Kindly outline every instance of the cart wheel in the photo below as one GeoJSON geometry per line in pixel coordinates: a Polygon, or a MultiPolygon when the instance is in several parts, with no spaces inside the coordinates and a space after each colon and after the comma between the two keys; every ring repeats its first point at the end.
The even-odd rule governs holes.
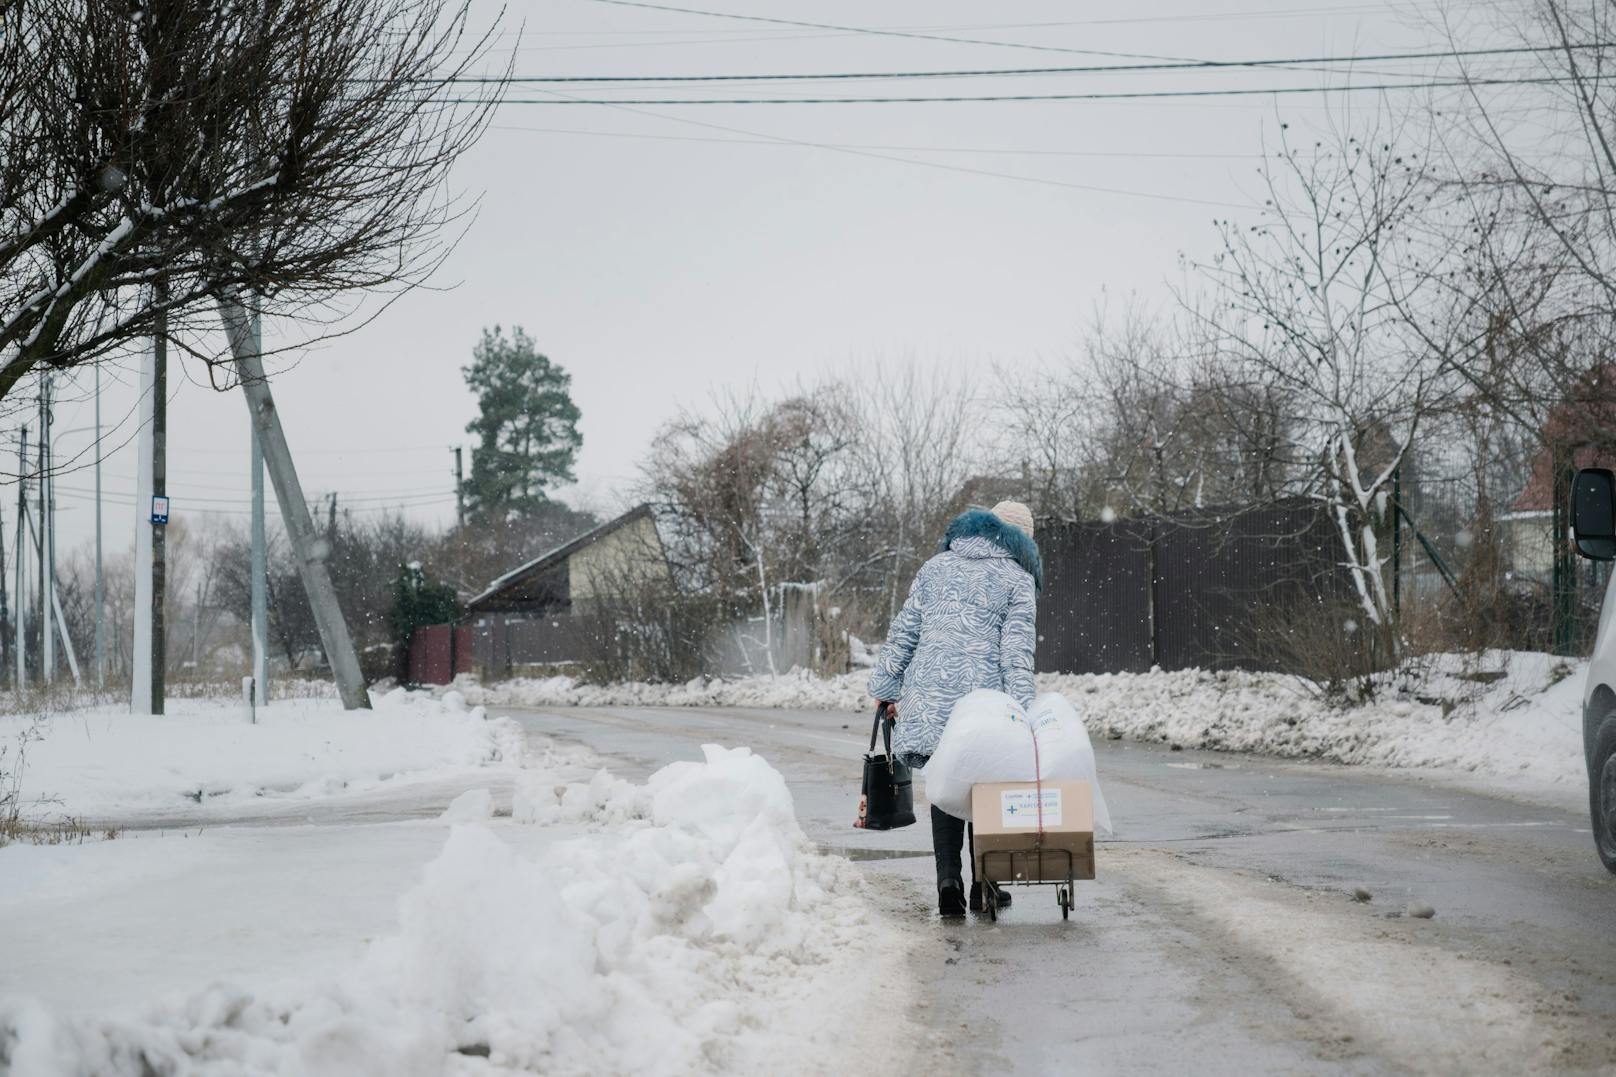
{"type": "Polygon", "coordinates": [[[1063,887],[1057,889],[1057,899],[1061,909],[1063,920],[1069,919],[1069,914],[1073,904],[1072,891],[1068,888],[1063,887]]]}
{"type": "Polygon", "coordinates": [[[990,922],[996,922],[998,908],[997,889],[992,883],[984,885],[984,905],[989,916],[990,922]]]}

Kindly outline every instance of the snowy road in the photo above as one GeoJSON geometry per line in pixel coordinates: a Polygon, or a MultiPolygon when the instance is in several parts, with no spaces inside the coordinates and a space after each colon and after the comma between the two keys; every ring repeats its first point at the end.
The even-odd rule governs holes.
{"type": "Polygon", "coordinates": [[[1199,1073],[1616,1072],[1616,883],[1594,858],[1584,816],[1346,768],[1110,742],[1099,745],[1101,774],[1118,832],[1099,852],[1097,881],[1079,885],[1079,910],[1063,925],[1049,889],[1023,890],[1002,922],[941,923],[932,910],[927,828],[875,834],[850,828],[866,724],[854,715],[807,712],[611,708],[506,712],[535,732],[585,745],[634,778],[672,760],[697,758],[702,742],[751,746],[786,775],[809,836],[863,865],[893,929],[912,936],[908,1011],[882,1016],[925,1071],[952,1073],[1199,1073]],[[1435,907],[1434,920],[1406,916],[1411,901],[1435,907]],[[1348,896],[1356,886],[1372,893],[1366,904],[1348,896]]]}

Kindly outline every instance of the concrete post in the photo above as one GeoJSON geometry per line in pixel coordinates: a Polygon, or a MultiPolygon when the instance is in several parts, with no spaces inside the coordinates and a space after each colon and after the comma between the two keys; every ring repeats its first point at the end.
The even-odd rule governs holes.
{"type": "Polygon", "coordinates": [[[324,648],[345,709],[368,709],[370,704],[357,656],[324,561],[330,551],[315,530],[258,351],[254,347],[249,313],[238,299],[227,297],[220,300],[221,313],[267,469],[271,478],[300,577],[306,590],[324,648]]]}

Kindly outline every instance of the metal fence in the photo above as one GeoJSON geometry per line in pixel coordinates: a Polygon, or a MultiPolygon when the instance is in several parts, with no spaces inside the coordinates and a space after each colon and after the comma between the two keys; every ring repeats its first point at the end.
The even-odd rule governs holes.
{"type": "Polygon", "coordinates": [[[1045,525],[1038,535],[1045,562],[1045,590],[1040,602],[1037,668],[1051,673],[1142,672],[1153,668],[1271,668],[1284,661],[1264,640],[1284,618],[1331,607],[1345,596],[1346,578],[1339,566],[1338,537],[1317,502],[1301,500],[1222,512],[1202,511],[1112,522],[1045,525]]]}
{"type": "Polygon", "coordinates": [[[567,614],[557,614],[525,620],[515,620],[499,615],[483,617],[467,624],[424,626],[416,629],[410,645],[408,679],[413,684],[448,684],[455,674],[473,672],[485,678],[498,678],[533,667],[579,661],[583,657],[584,643],[567,614]]]}
{"type": "MultiPolygon", "coordinates": [[[[1112,522],[1042,525],[1038,537],[1045,564],[1045,587],[1039,603],[1038,670],[1050,672],[1142,672],[1153,668],[1283,668],[1285,660],[1263,641],[1287,617],[1314,615],[1347,598],[1334,527],[1315,501],[1297,500],[1257,508],[1196,512],[1112,522]]],[[[441,684],[466,671],[492,678],[586,660],[586,635],[567,613],[518,619],[493,614],[453,628],[443,624],[417,629],[410,648],[408,677],[413,684],[441,684]]],[[[782,622],[773,635],[780,641],[803,643],[807,636],[782,622]]]]}
{"type": "Polygon", "coordinates": [[[408,681],[415,684],[446,684],[452,681],[455,674],[473,671],[472,658],[473,630],[471,626],[459,626],[441,624],[417,627],[411,638],[408,657],[408,681]]]}

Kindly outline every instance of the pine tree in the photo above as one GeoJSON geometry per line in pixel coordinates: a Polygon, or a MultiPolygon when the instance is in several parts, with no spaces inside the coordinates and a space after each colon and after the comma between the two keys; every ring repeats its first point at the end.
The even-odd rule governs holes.
{"type": "Polygon", "coordinates": [[[574,480],[573,466],[582,438],[576,426],[581,413],[570,397],[570,374],[535,349],[533,341],[517,326],[508,338],[500,326],[487,329],[474,350],[473,362],[462,369],[468,385],[477,396],[480,415],[465,428],[479,439],[464,491],[468,513],[475,517],[513,519],[532,514],[548,504],[547,490],[574,480]]]}

